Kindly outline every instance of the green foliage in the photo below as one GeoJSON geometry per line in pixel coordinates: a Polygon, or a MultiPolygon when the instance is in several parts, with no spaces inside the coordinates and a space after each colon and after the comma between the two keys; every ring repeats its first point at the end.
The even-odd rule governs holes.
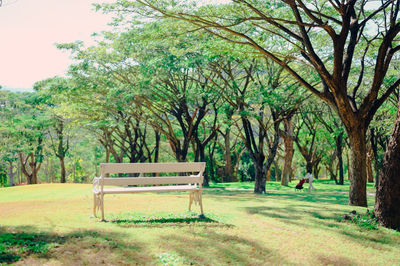
{"type": "Polygon", "coordinates": [[[44,257],[52,247],[54,245],[46,241],[43,235],[38,234],[24,233],[11,233],[0,230],[0,263],[11,263],[16,262],[22,258],[29,256],[33,254],[44,257]]]}
{"type": "Polygon", "coordinates": [[[197,213],[193,212],[184,212],[186,213],[175,214],[171,213],[163,214],[159,214],[145,215],[137,213],[126,213],[112,216],[109,222],[124,225],[130,226],[141,225],[146,225],[150,226],[160,224],[165,224],[174,225],[178,226],[184,224],[197,224],[218,223],[221,221],[221,217],[219,217],[211,213],[207,213],[207,217],[200,217],[197,213]]]}
{"type": "Polygon", "coordinates": [[[3,187],[7,185],[7,178],[6,167],[0,164],[0,187],[3,187]]]}
{"type": "Polygon", "coordinates": [[[344,220],[348,220],[353,223],[357,224],[360,228],[368,230],[377,230],[379,226],[379,223],[374,213],[374,211],[370,211],[367,209],[366,213],[355,213],[355,215],[352,211],[349,216],[348,214],[346,217],[350,217],[344,220]]]}

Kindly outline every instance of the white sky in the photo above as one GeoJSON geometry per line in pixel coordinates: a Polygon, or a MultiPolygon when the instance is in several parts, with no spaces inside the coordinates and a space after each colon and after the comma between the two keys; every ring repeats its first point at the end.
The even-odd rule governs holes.
{"type": "Polygon", "coordinates": [[[92,3],[101,2],[113,2],[110,0],[3,0],[3,5],[0,9],[0,85],[4,88],[11,88],[30,89],[35,82],[40,80],[58,75],[62,76],[72,62],[69,53],[58,50],[54,44],[81,40],[87,43],[91,41],[91,34],[108,28],[107,23],[111,20],[109,16],[93,10],[92,3]]]}

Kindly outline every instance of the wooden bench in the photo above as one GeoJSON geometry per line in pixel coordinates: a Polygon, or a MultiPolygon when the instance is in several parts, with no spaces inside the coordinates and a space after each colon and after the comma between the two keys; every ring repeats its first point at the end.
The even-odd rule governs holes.
{"type": "Polygon", "coordinates": [[[193,202],[200,204],[201,214],[203,215],[202,197],[201,190],[202,192],[203,175],[205,168],[205,162],[197,162],[195,163],[102,163],[100,166],[100,177],[94,178],[93,183],[94,203],[93,214],[96,218],[96,211],[101,210],[102,216],[102,221],[104,221],[104,195],[109,194],[134,193],[147,192],[178,192],[189,191],[189,212],[193,202]],[[161,173],[176,173],[179,174],[175,176],[139,177],[106,177],[110,174],[159,174],[161,173]],[[105,186],[121,186],[119,187],[107,187],[105,186]]]}

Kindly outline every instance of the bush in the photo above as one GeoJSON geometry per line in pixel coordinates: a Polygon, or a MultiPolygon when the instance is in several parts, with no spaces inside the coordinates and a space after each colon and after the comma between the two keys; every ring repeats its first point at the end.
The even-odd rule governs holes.
{"type": "Polygon", "coordinates": [[[343,219],[354,223],[358,225],[362,228],[369,230],[377,230],[379,225],[379,224],[375,215],[373,211],[369,211],[367,208],[367,212],[364,214],[359,214],[355,211],[350,212],[347,216],[347,214],[343,216],[343,219]]]}

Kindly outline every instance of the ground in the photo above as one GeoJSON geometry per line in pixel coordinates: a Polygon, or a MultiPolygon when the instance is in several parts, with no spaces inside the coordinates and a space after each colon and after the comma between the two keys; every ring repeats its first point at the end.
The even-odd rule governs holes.
{"type": "MultiPolygon", "coordinates": [[[[239,265],[286,264],[329,265],[400,265],[400,233],[380,227],[376,230],[369,230],[356,224],[342,221],[341,217],[353,210],[364,214],[367,208],[347,206],[348,194],[335,192],[330,187],[324,188],[322,183],[316,183],[317,193],[295,192],[291,189],[272,190],[279,185],[272,183],[266,187],[268,191],[266,195],[255,195],[244,186],[231,185],[231,190],[218,184],[204,192],[204,204],[206,219],[198,219],[198,205],[192,213],[187,212],[188,193],[167,193],[153,194],[107,195],[105,199],[106,223],[90,217],[92,210],[91,185],[79,184],[51,184],[0,188],[0,262],[35,265],[135,264],[184,265],[191,264],[214,265],[230,264],[239,265]]],[[[368,196],[369,206],[373,206],[373,196],[368,196]]]]}

